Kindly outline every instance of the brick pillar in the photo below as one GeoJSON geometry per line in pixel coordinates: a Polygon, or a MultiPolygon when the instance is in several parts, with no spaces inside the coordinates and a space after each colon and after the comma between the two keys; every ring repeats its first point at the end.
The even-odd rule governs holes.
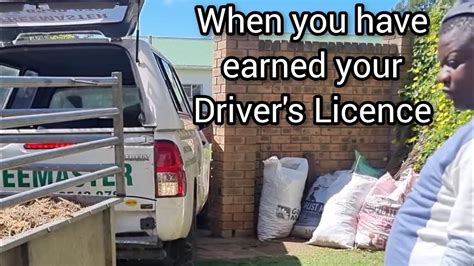
{"type": "MultiPolygon", "coordinates": [[[[211,226],[214,235],[222,237],[237,237],[254,235],[254,226],[255,216],[254,212],[257,140],[258,127],[251,124],[246,126],[238,125],[233,126],[225,125],[214,125],[214,140],[213,163],[210,200],[211,226]]],[[[214,38],[213,89],[213,96],[216,101],[223,101],[228,93],[236,93],[240,101],[254,100],[252,95],[247,93],[247,83],[239,81],[227,81],[221,76],[220,68],[223,58],[230,56],[242,57],[248,55],[249,51],[253,49],[258,50],[259,41],[256,37],[242,36],[230,36],[222,35],[214,38]]]]}
{"type": "MultiPolygon", "coordinates": [[[[391,81],[391,87],[392,95],[391,97],[393,102],[397,102],[401,100],[400,98],[399,91],[410,82],[412,77],[409,71],[412,65],[413,59],[413,53],[412,55],[413,48],[414,36],[410,34],[405,36],[398,35],[388,36],[384,38],[384,44],[389,45],[392,53],[393,49],[393,54],[397,54],[405,58],[405,63],[400,70],[400,79],[397,81],[391,81]]],[[[410,125],[406,126],[401,126],[393,128],[389,137],[391,142],[390,149],[390,157],[387,166],[387,170],[393,175],[399,170],[401,163],[406,157],[410,150],[406,143],[406,141],[412,134],[410,125]]]]}
{"type": "Polygon", "coordinates": [[[384,44],[387,44],[391,46],[391,48],[396,49],[396,53],[394,50],[394,53],[405,57],[405,63],[400,72],[401,74],[400,82],[396,85],[401,86],[406,85],[411,78],[408,71],[411,67],[413,59],[413,53],[412,55],[414,37],[410,34],[402,36],[398,35],[388,36],[384,38],[384,44]]]}

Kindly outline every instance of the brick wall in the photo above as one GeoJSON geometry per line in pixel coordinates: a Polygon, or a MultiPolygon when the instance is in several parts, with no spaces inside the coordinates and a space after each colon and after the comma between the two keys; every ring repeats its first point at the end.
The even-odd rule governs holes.
{"type": "Polygon", "coordinates": [[[353,162],[355,148],[364,153],[375,166],[384,167],[389,159],[392,134],[391,128],[384,126],[363,126],[358,124],[353,126],[313,126],[312,103],[314,95],[322,95],[325,103],[324,109],[326,115],[330,110],[330,94],[340,93],[343,101],[354,101],[359,103],[364,101],[397,100],[396,91],[403,81],[378,81],[374,80],[360,81],[351,78],[344,88],[334,88],[333,82],[337,75],[332,60],[332,56],[377,56],[398,55],[399,51],[408,52],[401,38],[392,38],[383,45],[311,42],[297,43],[262,41],[252,36],[224,36],[214,38],[213,96],[217,100],[224,100],[227,93],[235,93],[239,101],[279,101],[281,93],[290,93],[291,99],[304,102],[307,109],[306,123],[300,126],[291,126],[283,118],[279,126],[259,126],[251,123],[246,126],[239,125],[231,126],[226,125],[220,126],[214,125],[214,153],[209,206],[212,230],[216,236],[233,237],[255,235],[257,212],[259,199],[258,195],[261,189],[263,168],[262,160],[274,155],[281,157],[289,156],[310,158],[312,172],[311,181],[318,175],[341,169],[349,169],[353,162]],[[241,81],[228,81],[221,76],[220,67],[222,60],[227,56],[243,57],[248,56],[284,56],[290,58],[297,56],[311,57],[315,55],[321,47],[328,50],[328,79],[324,81],[307,80],[303,81],[241,81]]]}

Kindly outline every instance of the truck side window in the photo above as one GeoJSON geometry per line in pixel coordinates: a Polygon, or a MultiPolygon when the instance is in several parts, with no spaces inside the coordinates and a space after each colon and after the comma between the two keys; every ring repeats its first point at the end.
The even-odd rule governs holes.
{"type": "Polygon", "coordinates": [[[181,87],[178,79],[177,78],[171,65],[170,65],[166,62],[164,60],[158,59],[159,63],[159,64],[162,68],[165,80],[169,87],[171,88],[170,93],[172,93],[172,96],[176,102],[178,112],[189,114],[190,114],[190,110],[188,105],[187,98],[185,97],[181,87]]]}
{"type": "Polygon", "coordinates": [[[174,79],[180,93],[180,97],[182,98],[183,104],[185,105],[188,114],[192,114],[192,110],[191,105],[182,85],[177,74],[175,70],[172,66],[169,67],[171,67],[173,79],[174,79]]]}
{"type": "MultiPolygon", "coordinates": [[[[89,88],[85,87],[78,88],[72,87],[68,88],[58,88],[55,90],[47,107],[51,109],[74,108],[84,108],[88,109],[95,108],[102,108],[113,107],[113,103],[112,88],[104,88],[98,89],[93,87],[89,88]]],[[[140,127],[141,123],[139,117],[141,110],[139,93],[138,88],[134,85],[123,85],[123,103],[124,127],[140,127]]]]}
{"type": "MultiPolygon", "coordinates": [[[[15,88],[12,93],[11,99],[13,96],[13,99],[9,108],[14,109],[24,109],[31,108],[36,94],[37,92],[37,88],[15,88]]],[[[30,70],[26,70],[24,74],[21,75],[25,76],[38,76],[38,73],[30,70]]]]}
{"type": "MultiPolygon", "coordinates": [[[[20,70],[8,66],[2,65],[0,65],[0,76],[18,76],[20,72],[20,70]]],[[[4,106],[7,100],[7,98],[11,90],[11,88],[0,88],[0,108],[1,110],[4,106]]]]}

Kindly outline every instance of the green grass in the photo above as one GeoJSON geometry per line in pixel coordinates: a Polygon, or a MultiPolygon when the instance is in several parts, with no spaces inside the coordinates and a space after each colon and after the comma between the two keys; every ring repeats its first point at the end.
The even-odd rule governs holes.
{"type": "Polygon", "coordinates": [[[255,265],[259,266],[268,265],[295,266],[299,265],[306,266],[329,265],[383,265],[384,252],[374,252],[360,251],[358,250],[352,251],[329,249],[325,249],[320,252],[313,254],[290,255],[274,257],[260,257],[247,259],[227,260],[216,260],[202,261],[197,263],[198,266],[218,266],[255,265]]]}

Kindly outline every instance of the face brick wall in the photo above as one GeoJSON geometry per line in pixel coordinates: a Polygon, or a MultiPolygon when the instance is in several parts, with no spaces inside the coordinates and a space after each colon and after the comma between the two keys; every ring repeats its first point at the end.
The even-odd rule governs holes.
{"type": "MultiPolygon", "coordinates": [[[[313,126],[312,104],[314,95],[323,95],[325,115],[330,113],[330,94],[335,93],[341,94],[342,101],[354,101],[358,103],[366,101],[397,101],[397,91],[405,77],[398,81],[378,81],[374,80],[360,81],[351,78],[343,89],[332,86],[337,74],[332,61],[333,56],[380,56],[398,55],[409,50],[407,42],[400,38],[393,38],[380,45],[348,43],[326,43],[314,42],[296,43],[263,41],[253,36],[216,36],[214,47],[213,95],[216,100],[223,101],[228,93],[235,93],[239,101],[279,101],[282,93],[289,93],[292,100],[303,101],[306,107],[306,123],[300,126],[289,125],[283,117],[279,126],[259,126],[251,123],[246,126],[239,125],[231,126],[225,125],[221,126],[213,125],[214,132],[214,150],[209,205],[212,230],[215,235],[225,237],[234,237],[254,235],[256,226],[258,206],[263,174],[263,160],[273,155],[280,157],[290,156],[297,157],[308,157],[311,168],[308,183],[312,182],[316,176],[338,170],[351,168],[354,157],[354,149],[361,151],[374,166],[384,167],[389,159],[393,130],[387,126],[364,126],[360,124],[352,126],[313,126]],[[229,81],[224,79],[219,71],[222,59],[228,56],[242,57],[247,56],[283,56],[290,58],[301,56],[308,58],[316,55],[320,47],[328,50],[328,79],[324,81],[314,81],[309,79],[304,81],[241,81],[229,81]]],[[[402,74],[406,72],[410,62],[408,57],[408,63],[403,67],[402,74]]]]}

